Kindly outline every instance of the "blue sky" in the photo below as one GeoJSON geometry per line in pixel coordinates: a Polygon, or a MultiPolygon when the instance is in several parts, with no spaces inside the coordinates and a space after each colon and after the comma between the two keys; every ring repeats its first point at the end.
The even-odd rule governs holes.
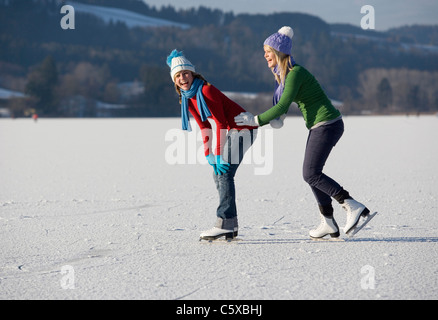
{"type": "Polygon", "coordinates": [[[232,11],[235,13],[257,13],[290,12],[299,12],[311,14],[319,17],[329,23],[347,23],[359,26],[363,16],[360,12],[362,5],[372,5],[375,10],[375,26],[377,31],[383,31],[393,27],[416,24],[438,24],[438,0],[298,0],[222,0],[218,1],[206,0],[144,0],[147,4],[155,6],[159,8],[164,5],[171,5],[176,8],[189,8],[202,6],[220,9],[224,11],[232,11]]]}

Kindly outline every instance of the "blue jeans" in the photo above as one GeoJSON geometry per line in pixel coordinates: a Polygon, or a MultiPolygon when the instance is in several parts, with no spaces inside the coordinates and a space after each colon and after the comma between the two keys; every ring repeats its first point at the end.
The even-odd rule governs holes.
{"type": "Polygon", "coordinates": [[[246,151],[252,146],[257,134],[257,130],[243,130],[239,131],[231,128],[227,135],[227,140],[224,146],[222,158],[230,164],[230,168],[225,174],[217,175],[213,172],[213,176],[219,195],[219,205],[217,209],[217,217],[223,219],[223,220],[230,219],[237,217],[235,189],[234,177],[246,151]]]}
{"type": "Polygon", "coordinates": [[[341,118],[340,120],[328,125],[324,125],[311,130],[309,133],[305,152],[305,156],[303,166],[303,179],[309,184],[318,203],[321,206],[331,205],[332,199],[330,199],[344,189],[334,180],[326,175],[322,172],[329,155],[331,151],[341,137],[344,131],[344,124],[341,118]]]}

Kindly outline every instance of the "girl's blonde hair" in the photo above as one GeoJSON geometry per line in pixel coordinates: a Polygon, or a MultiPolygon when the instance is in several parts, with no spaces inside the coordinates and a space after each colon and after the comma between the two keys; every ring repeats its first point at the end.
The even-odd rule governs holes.
{"type": "Polygon", "coordinates": [[[279,85],[283,83],[284,84],[286,77],[293,67],[291,59],[291,56],[284,53],[280,52],[268,45],[264,45],[264,50],[268,49],[274,53],[276,57],[278,68],[280,75],[276,74],[273,69],[275,68],[271,68],[272,73],[273,73],[276,80],[279,85]]]}
{"type": "MultiPolygon", "coordinates": [[[[202,75],[198,73],[191,71],[194,79],[197,78],[202,79],[200,80],[204,81],[204,84],[210,85],[202,75]]],[[[175,89],[179,97],[179,102],[181,105],[182,101],[182,97],[181,90],[177,84],[176,83],[176,82],[174,83],[175,89]]],[[[176,77],[176,74],[175,75],[176,77]]]]}

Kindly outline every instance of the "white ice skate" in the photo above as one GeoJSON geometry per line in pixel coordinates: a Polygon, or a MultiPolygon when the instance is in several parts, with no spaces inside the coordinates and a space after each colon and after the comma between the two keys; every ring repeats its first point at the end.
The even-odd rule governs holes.
{"type": "Polygon", "coordinates": [[[309,231],[309,234],[312,239],[321,239],[328,235],[329,235],[333,238],[336,238],[340,236],[339,228],[334,218],[332,217],[330,218],[320,214],[320,219],[321,221],[319,226],[315,229],[309,231]]]}
{"type": "Polygon", "coordinates": [[[212,227],[214,228],[205,231],[200,234],[200,240],[214,240],[218,239],[224,236],[226,240],[230,240],[234,238],[238,235],[238,230],[236,226],[234,229],[224,229],[216,227],[212,227]]]}
{"type": "Polygon", "coordinates": [[[346,199],[342,205],[342,206],[347,212],[347,219],[346,224],[343,230],[347,234],[349,234],[354,231],[354,230],[358,225],[361,216],[365,218],[369,215],[370,211],[362,204],[355,200],[351,198],[352,199],[346,199]]]}
{"type": "Polygon", "coordinates": [[[233,218],[227,219],[217,218],[215,226],[211,229],[205,231],[200,234],[200,240],[208,240],[210,241],[218,239],[224,236],[226,240],[231,240],[236,237],[237,237],[238,233],[238,223],[237,216],[233,218]]]}

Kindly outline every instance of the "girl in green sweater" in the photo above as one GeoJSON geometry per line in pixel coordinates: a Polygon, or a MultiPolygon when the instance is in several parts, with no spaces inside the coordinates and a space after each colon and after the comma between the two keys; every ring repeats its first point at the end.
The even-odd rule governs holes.
{"type": "Polygon", "coordinates": [[[312,238],[322,238],[328,235],[335,238],[340,236],[339,228],[333,216],[332,198],[338,201],[347,212],[347,220],[343,231],[351,236],[364,226],[374,215],[369,215],[370,211],[362,204],[355,200],[334,180],[323,173],[323,168],[331,151],[343,134],[344,126],[341,114],[332,104],[314,76],[307,70],[295,62],[291,55],[293,31],[290,27],[284,27],[266,39],[264,44],[265,58],[276,79],[276,88],[273,99],[274,106],[265,112],[255,116],[248,112],[244,112],[234,118],[237,125],[262,126],[274,120],[281,122],[288,110],[292,102],[296,102],[303,115],[309,133],[307,141],[303,166],[303,178],[310,186],[319,206],[321,222],[317,228],[308,232],[312,238]]]}

